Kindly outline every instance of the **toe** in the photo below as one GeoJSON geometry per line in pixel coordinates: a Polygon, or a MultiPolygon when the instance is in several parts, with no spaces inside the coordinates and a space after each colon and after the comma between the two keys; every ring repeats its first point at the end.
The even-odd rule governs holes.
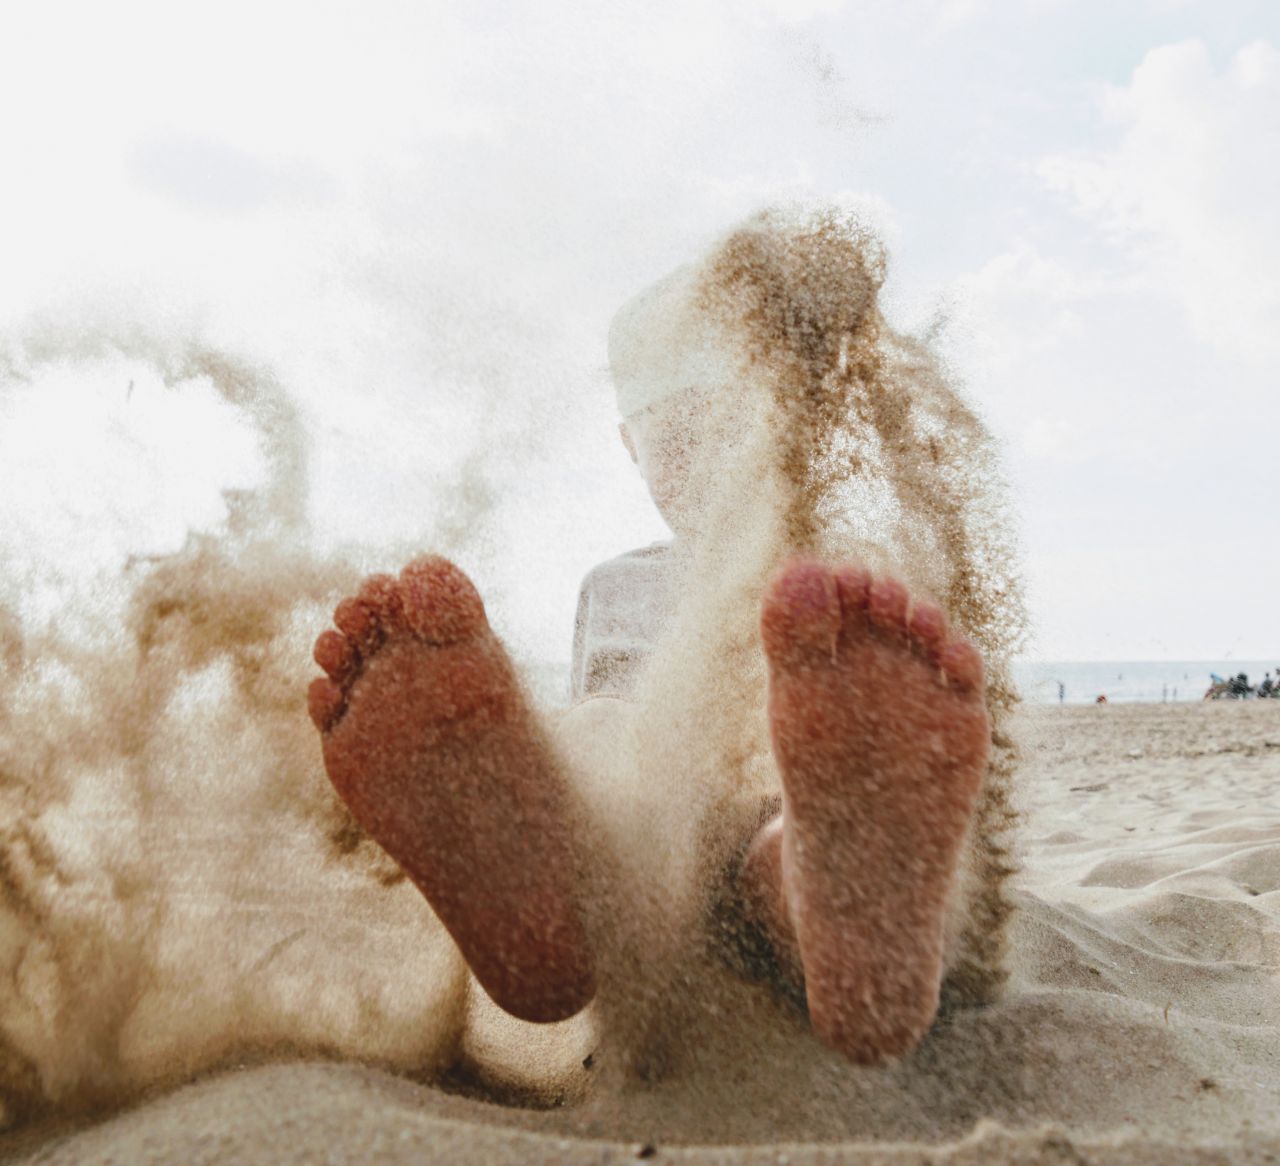
{"type": "Polygon", "coordinates": [[[445,559],[438,556],[426,556],[413,561],[401,571],[399,593],[407,625],[420,637],[430,643],[441,645],[457,642],[477,635],[487,627],[483,603],[473,584],[462,571],[445,559]]]}
{"type": "Polygon", "coordinates": [[[938,655],[939,663],[943,671],[954,686],[963,691],[974,691],[982,685],[984,673],[983,661],[977,649],[966,640],[953,640],[944,645],[938,655]]]}
{"type": "Polygon", "coordinates": [[[871,582],[871,573],[862,564],[845,564],[836,568],[835,577],[841,610],[842,630],[845,634],[861,634],[866,627],[868,601],[871,582]]]}
{"type": "Polygon", "coordinates": [[[316,727],[323,732],[331,728],[341,716],[344,706],[343,694],[339,686],[332,681],[324,678],[318,678],[312,682],[308,692],[308,711],[316,727]]]}
{"type": "Polygon", "coordinates": [[[786,565],[775,575],[766,592],[761,619],[762,636],[766,651],[775,661],[807,655],[833,657],[841,623],[841,608],[835,575],[816,561],[795,560],[786,565]]]}
{"type": "Polygon", "coordinates": [[[366,579],[359,591],[357,598],[367,608],[374,618],[385,630],[389,630],[403,620],[403,609],[398,581],[390,574],[374,574],[366,579]]]}
{"type": "Polygon", "coordinates": [[[328,675],[334,681],[340,683],[351,676],[359,665],[359,654],[352,642],[344,635],[332,630],[326,630],[316,641],[313,652],[313,659],[328,675]]]}
{"type": "Polygon", "coordinates": [[[909,632],[914,641],[929,654],[935,657],[947,641],[948,627],[946,618],[940,608],[933,604],[924,602],[914,604],[909,623],[909,632]]]}
{"type": "Polygon", "coordinates": [[[376,649],[382,640],[382,630],[375,610],[360,597],[344,599],[334,611],[334,624],[362,651],[368,653],[376,649]]]}
{"type": "Polygon", "coordinates": [[[905,637],[907,632],[907,622],[909,595],[904,585],[895,578],[885,577],[871,581],[868,594],[868,613],[872,623],[882,634],[892,637],[905,637]]]}

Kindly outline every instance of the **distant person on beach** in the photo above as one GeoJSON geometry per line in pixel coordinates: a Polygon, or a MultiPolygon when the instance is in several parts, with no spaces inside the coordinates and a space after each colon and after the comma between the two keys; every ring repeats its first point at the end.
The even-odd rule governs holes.
{"type": "MultiPolygon", "coordinates": [[[[781,977],[801,986],[811,1026],[820,1039],[859,1063],[874,1063],[910,1051],[930,1029],[939,1006],[947,906],[991,747],[982,657],[933,603],[914,599],[899,580],[858,563],[795,557],[781,563],[759,600],[760,641],[767,662],[769,727],[783,803],[743,837],[730,891],[769,943],[781,977]]],[[[525,694],[474,587],[456,565],[429,556],[409,563],[397,577],[373,575],[334,611],[335,627],[318,638],[314,656],[327,675],[310,688],[310,712],[321,733],[327,774],[359,823],[399,863],[435,909],[490,998],[516,1018],[550,1023],[576,1014],[594,998],[598,957],[589,938],[569,809],[575,778],[525,694]]],[[[702,536],[708,492],[736,454],[730,434],[715,428],[708,404],[740,390],[722,371],[747,359],[722,332],[710,338],[691,313],[706,267],[681,270],[623,309],[611,330],[610,360],[622,418],[622,437],[675,539],[602,564],[584,582],[575,629],[572,689],[576,702],[557,729],[578,724],[607,735],[635,696],[636,680],[672,614],[671,568],[702,536]]],[[[769,293],[785,297],[793,290],[782,280],[769,293]]]]}
{"type": "Polygon", "coordinates": [[[1257,695],[1261,698],[1268,698],[1272,696],[1274,688],[1270,671],[1265,673],[1264,680],[1259,684],[1257,695]]]}

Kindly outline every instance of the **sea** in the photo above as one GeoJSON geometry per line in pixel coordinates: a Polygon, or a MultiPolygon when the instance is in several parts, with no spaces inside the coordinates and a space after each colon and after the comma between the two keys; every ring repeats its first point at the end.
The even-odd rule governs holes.
{"type": "MultiPolygon", "coordinates": [[[[1231,677],[1243,671],[1255,687],[1269,671],[1273,678],[1280,676],[1280,656],[1272,660],[1127,661],[1051,661],[1017,660],[1013,664],[1014,679],[1025,702],[1033,704],[1092,704],[1103,694],[1109,702],[1193,702],[1202,700],[1211,683],[1211,676],[1231,677]]],[[[545,704],[562,706],[568,703],[569,662],[540,661],[527,670],[527,681],[545,704]]]]}
{"type": "Polygon", "coordinates": [[[1215,675],[1226,678],[1244,673],[1255,688],[1269,671],[1273,678],[1280,674],[1280,658],[1270,660],[1128,661],[1015,661],[1013,668],[1015,681],[1026,703],[1093,704],[1100,695],[1105,695],[1108,702],[1181,702],[1202,700],[1215,675]]]}

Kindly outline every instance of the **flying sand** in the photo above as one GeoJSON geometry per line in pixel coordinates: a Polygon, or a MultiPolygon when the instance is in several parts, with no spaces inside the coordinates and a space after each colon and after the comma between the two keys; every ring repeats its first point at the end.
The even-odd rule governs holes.
{"type": "MultiPolygon", "coordinates": [[[[750,925],[764,934],[781,984],[801,985],[813,1031],[856,1062],[874,1063],[909,1052],[928,1031],[938,1011],[946,957],[948,914],[991,748],[981,654],[968,639],[952,630],[939,604],[912,595],[898,578],[847,558],[825,562],[790,548],[759,596],[760,639],[767,664],[767,728],[783,809],[732,845],[743,858],[726,887],[750,925]]],[[[576,877],[592,833],[571,825],[578,776],[529,702],[472,584],[455,565],[429,556],[410,563],[397,579],[376,574],[334,612],[337,627],[317,639],[314,657],[327,674],[309,692],[332,784],[366,832],[392,856],[427,898],[490,998],[513,1017],[536,1022],[560,1021],[583,1010],[595,996],[598,951],[585,921],[591,888],[576,877]]],[[[707,541],[730,461],[742,457],[731,399],[750,378],[748,352],[687,322],[689,275],[679,272],[646,297],[624,326],[639,337],[615,363],[626,442],[681,547],[707,541]],[[717,407],[728,396],[734,425],[716,428],[717,407]],[[677,316],[675,325],[652,327],[654,313],[677,316]]]]}

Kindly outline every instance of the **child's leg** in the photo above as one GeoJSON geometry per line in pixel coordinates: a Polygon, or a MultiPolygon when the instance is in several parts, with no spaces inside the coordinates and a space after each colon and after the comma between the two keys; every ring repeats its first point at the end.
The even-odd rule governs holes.
{"type": "Polygon", "coordinates": [[[334,612],[339,632],[327,631],[316,641],[315,658],[330,678],[315,680],[310,691],[310,712],[321,733],[326,767],[333,784],[363,828],[400,864],[428,899],[485,989],[501,1008],[527,1021],[555,1021],[575,1014],[594,994],[593,962],[577,904],[564,775],[524,697],[505,652],[488,625],[480,598],[465,575],[441,558],[411,562],[398,579],[376,575],[334,612]]]}
{"type": "Polygon", "coordinates": [[[989,727],[983,700],[981,658],[968,642],[950,635],[940,610],[925,603],[910,610],[906,589],[893,579],[873,579],[860,567],[831,568],[795,561],[776,576],[763,602],[762,629],[770,676],[769,710],[774,748],[784,787],[783,813],[757,834],[739,877],[739,892],[770,938],[782,964],[803,979],[812,1027],[823,1040],[858,1061],[873,1062],[908,1051],[925,1035],[936,1015],[942,974],[944,913],[989,751],[989,727]]]}

